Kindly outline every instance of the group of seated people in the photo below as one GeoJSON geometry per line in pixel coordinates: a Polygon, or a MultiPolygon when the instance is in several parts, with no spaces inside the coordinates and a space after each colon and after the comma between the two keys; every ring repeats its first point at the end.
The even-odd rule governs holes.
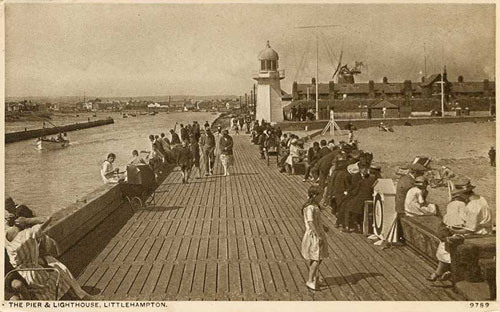
{"type": "Polygon", "coordinates": [[[306,151],[304,147],[304,141],[294,134],[283,134],[278,137],[279,132],[271,127],[252,141],[259,145],[262,159],[270,140],[280,145],[278,166],[281,172],[286,172],[290,174],[295,174],[295,166],[302,162],[305,166],[304,182],[310,181],[319,184],[323,192],[322,203],[324,207],[331,207],[332,211],[337,217],[337,225],[343,232],[362,231],[362,215],[365,200],[372,200],[373,185],[376,180],[381,177],[381,167],[372,164],[373,154],[358,149],[357,142],[348,143],[343,141],[336,144],[334,140],[327,141],[313,142],[312,146],[306,151]]]}
{"type": "Polygon", "coordinates": [[[25,205],[16,205],[12,198],[6,194],[5,205],[5,245],[4,272],[5,276],[4,287],[5,300],[93,300],[98,299],[83,290],[66,266],[57,259],[59,252],[56,242],[44,233],[51,221],[48,217],[35,217],[32,211],[25,205]],[[59,282],[57,285],[57,275],[56,270],[59,274],[59,282]]]}
{"type": "Polygon", "coordinates": [[[475,187],[468,178],[461,176],[457,176],[451,179],[453,187],[451,191],[451,199],[446,206],[446,211],[444,215],[437,205],[428,202],[427,198],[428,194],[427,187],[429,183],[424,174],[430,169],[416,162],[410,166],[410,172],[399,179],[396,191],[396,209],[399,214],[411,218],[419,216],[436,216],[440,218],[442,222],[437,231],[440,242],[436,254],[439,263],[437,269],[427,279],[433,281],[439,280],[442,281],[449,279],[451,275],[450,268],[451,261],[450,254],[447,247],[447,238],[456,235],[486,235],[492,233],[492,217],[491,210],[485,198],[473,192],[475,187]],[[404,208],[404,214],[400,211],[404,208]]]}

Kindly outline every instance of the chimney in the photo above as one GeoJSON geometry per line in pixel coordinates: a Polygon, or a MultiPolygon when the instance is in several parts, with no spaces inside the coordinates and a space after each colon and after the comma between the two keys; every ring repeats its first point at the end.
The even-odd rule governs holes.
{"type": "Polygon", "coordinates": [[[373,80],[369,80],[368,84],[369,88],[369,92],[368,96],[371,98],[375,98],[374,82],[373,80]]]}
{"type": "Polygon", "coordinates": [[[298,82],[294,81],[292,87],[292,96],[293,100],[298,100],[298,88],[297,83],[298,82]]]}
{"type": "Polygon", "coordinates": [[[463,83],[464,82],[464,78],[461,74],[459,77],[458,75],[458,81],[459,83],[463,83]]]}
{"type": "Polygon", "coordinates": [[[333,81],[329,81],[329,99],[333,99],[335,98],[334,81],[332,80],[333,81]]]}
{"type": "Polygon", "coordinates": [[[311,84],[314,85],[316,84],[316,79],[313,77],[311,80],[311,84]]]}
{"type": "Polygon", "coordinates": [[[412,91],[412,84],[411,80],[405,80],[404,83],[404,95],[410,97],[412,97],[413,96],[412,91]]]}
{"type": "Polygon", "coordinates": [[[483,94],[485,97],[489,97],[490,95],[490,90],[489,81],[488,79],[484,79],[483,82],[483,94]]]}
{"type": "Polygon", "coordinates": [[[425,82],[426,79],[425,76],[422,76],[421,81],[422,83],[425,82]]]}
{"type": "Polygon", "coordinates": [[[388,83],[388,81],[387,77],[383,77],[383,83],[386,84],[388,83]]]}

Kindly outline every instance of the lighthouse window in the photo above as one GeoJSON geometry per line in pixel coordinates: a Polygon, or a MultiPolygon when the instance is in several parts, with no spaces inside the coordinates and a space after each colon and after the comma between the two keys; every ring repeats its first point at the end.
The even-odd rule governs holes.
{"type": "Polygon", "coordinates": [[[271,61],[271,70],[276,70],[276,61],[271,61]]]}
{"type": "Polygon", "coordinates": [[[271,61],[270,60],[266,60],[266,69],[269,70],[271,69],[271,61]]]}
{"type": "Polygon", "coordinates": [[[265,67],[265,63],[266,61],[265,60],[261,60],[261,70],[265,70],[266,68],[265,67]]]}

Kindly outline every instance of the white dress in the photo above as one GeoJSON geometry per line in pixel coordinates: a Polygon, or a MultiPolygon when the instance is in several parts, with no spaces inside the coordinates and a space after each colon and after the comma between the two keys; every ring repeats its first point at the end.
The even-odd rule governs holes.
{"type": "Polygon", "coordinates": [[[319,207],[314,205],[309,205],[303,209],[304,219],[306,230],[303,237],[301,248],[301,252],[304,259],[309,260],[321,260],[328,257],[328,248],[326,240],[326,237],[321,220],[321,213],[319,207]],[[318,233],[321,238],[321,240],[315,235],[310,227],[308,222],[310,222],[312,221],[318,233]]]}

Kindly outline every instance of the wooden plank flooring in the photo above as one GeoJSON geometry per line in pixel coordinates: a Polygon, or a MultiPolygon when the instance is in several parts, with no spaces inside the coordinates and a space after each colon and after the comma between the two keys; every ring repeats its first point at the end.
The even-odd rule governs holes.
{"type": "Polygon", "coordinates": [[[303,183],[300,176],[290,176],[279,173],[274,161],[269,167],[259,157],[258,148],[249,142],[249,136],[235,136],[235,162],[230,177],[222,177],[219,161],[215,168],[216,176],[192,179],[188,185],[181,184],[181,173],[174,170],[159,187],[155,206],[137,212],[78,278],[82,285],[99,288],[106,300],[346,300],[462,300],[450,288],[434,286],[424,278],[434,269],[405,247],[383,250],[375,246],[360,234],[347,234],[337,231],[333,226],[335,219],[329,212],[324,212],[324,220],[332,230],[327,234],[330,257],[321,264],[320,273],[328,285],[318,292],[309,291],[304,284],[308,271],[306,263],[301,257],[300,248],[304,227],[301,209],[308,183],[303,183]]]}

